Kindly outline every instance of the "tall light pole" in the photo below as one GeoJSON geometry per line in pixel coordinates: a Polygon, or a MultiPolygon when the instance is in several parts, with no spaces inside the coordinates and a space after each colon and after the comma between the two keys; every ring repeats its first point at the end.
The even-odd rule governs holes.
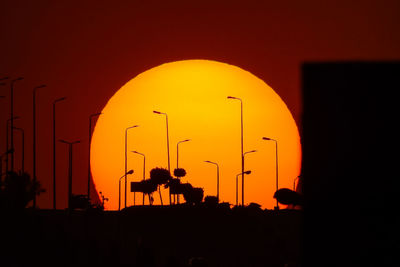
{"type": "Polygon", "coordinates": [[[24,130],[22,128],[14,127],[13,126],[13,130],[16,130],[20,132],[21,133],[22,143],[21,143],[22,145],[21,152],[22,150],[21,155],[22,158],[21,163],[21,170],[23,174],[24,172],[24,167],[25,163],[24,165],[25,157],[25,139],[24,130]]]}
{"type": "Polygon", "coordinates": [[[91,148],[92,130],[92,118],[96,117],[102,114],[103,113],[94,113],[96,114],[91,114],[89,117],[89,129],[88,154],[88,177],[87,186],[88,184],[87,191],[87,196],[88,202],[90,205],[90,194],[91,176],[91,166],[90,162],[91,152],[91,148]]]}
{"type": "Polygon", "coordinates": [[[179,168],[179,144],[181,144],[181,143],[190,141],[190,139],[185,139],[187,140],[184,140],[177,142],[177,168],[179,168]]]}
{"type": "Polygon", "coordinates": [[[56,210],[56,105],[57,103],[65,100],[67,98],[65,97],[61,97],[63,98],[59,98],[53,101],[53,209],[56,210]]]}
{"type": "MultiPolygon", "coordinates": [[[[145,154],[135,151],[130,151],[136,154],[138,154],[142,156],[143,156],[143,182],[145,179],[145,173],[146,163],[146,159],[145,154]]],[[[142,205],[144,205],[145,195],[143,192],[143,198],[142,205]]]]}
{"type": "MultiPolygon", "coordinates": [[[[257,150],[250,150],[252,151],[248,151],[244,153],[243,154],[243,166],[245,162],[245,158],[246,154],[257,152],[257,150]]],[[[244,187],[244,182],[242,182],[242,206],[244,206],[244,190],[245,192],[244,187]]]]}
{"type": "Polygon", "coordinates": [[[19,77],[19,78],[14,79],[11,81],[10,90],[10,113],[11,127],[10,125],[11,133],[11,140],[10,138],[11,144],[11,151],[12,149],[11,158],[11,171],[15,170],[14,169],[14,141],[12,128],[13,129],[14,127],[13,119],[14,117],[13,111],[14,107],[14,92],[13,94],[14,88],[14,83],[23,79],[23,77],[19,77]]]}
{"type": "MultiPolygon", "coordinates": [[[[33,88],[33,112],[32,110],[33,118],[33,182],[35,185],[37,177],[36,176],[36,92],[38,89],[46,87],[46,85],[41,85],[33,88]]],[[[33,201],[33,208],[36,208],[36,194],[34,194],[33,201]]]]}
{"type": "Polygon", "coordinates": [[[165,113],[157,111],[153,111],[153,113],[157,114],[161,114],[166,116],[166,125],[167,141],[167,148],[168,164],[168,170],[170,173],[170,157],[169,142],[169,138],[168,121],[168,115],[165,113]]]}
{"type": "Polygon", "coordinates": [[[119,190],[119,198],[118,211],[120,211],[121,195],[121,179],[124,178],[126,179],[126,176],[131,174],[135,171],[132,170],[127,171],[129,172],[125,172],[125,174],[119,178],[119,184],[118,182],[119,190]]]}
{"type": "MultiPolygon", "coordinates": [[[[271,138],[265,137],[264,137],[261,139],[268,141],[273,141],[275,142],[276,162],[276,191],[278,191],[278,144],[277,140],[271,138]]],[[[276,200],[276,205],[275,209],[278,210],[279,208],[278,200],[276,200]]]]}
{"type": "MultiPolygon", "coordinates": [[[[7,153],[6,162],[6,175],[8,175],[9,169],[9,154],[12,154],[14,152],[14,148],[12,151],[9,147],[9,132],[11,132],[10,125],[11,119],[8,119],[6,125],[6,150],[11,152],[9,153],[7,153]]],[[[14,115],[13,120],[19,119],[21,117],[17,116],[15,116],[14,115]]]]}
{"type": "Polygon", "coordinates": [[[244,205],[244,152],[243,145],[244,147],[243,134],[243,104],[242,99],[236,97],[228,96],[227,98],[229,99],[238,100],[240,101],[241,109],[241,164],[242,188],[242,202],[244,205]]]}
{"type": "MultiPolygon", "coordinates": [[[[236,175],[236,206],[238,206],[238,176],[241,175],[243,176],[244,174],[248,175],[252,173],[251,172],[249,169],[248,171],[242,172],[236,175]]],[[[243,188],[242,189],[243,191],[243,188]]]]}
{"type": "Polygon", "coordinates": [[[219,167],[218,163],[210,161],[205,161],[203,162],[209,163],[215,165],[216,165],[217,169],[217,200],[219,204],[219,167]]]}
{"type": "MultiPolygon", "coordinates": [[[[127,174],[127,133],[129,129],[135,128],[139,126],[140,125],[135,125],[130,127],[129,127],[125,129],[125,170],[125,174],[127,174]]],[[[127,201],[127,176],[125,176],[125,192],[124,205],[126,209],[127,201]]]]}
{"type": "Polygon", "coordinates": [[[72,209],[72,179],[73,153],[72,155],[73,150],[72,149],[74,144],[77,144],[81,142],[79,140],[71,142],[70,142],[63,140],[59,140],[59,141],[68,145],[69,147],[69,160],[68,179],[68,210],[71,211],[72,209]]]}
{"type": "MultiPolygon", "coordinates": [[[[168,165],[168,169],[169,173],[171,173],[170,168],[170,158],[169,141],[169,134],[168,119],[168,115],[165,113],[157,111],[153,111],[153,113],[158,114],[165,115],[166,119],[166,127],[167,145],[167,149],[168,165]]],[[[169,203],[171,206],[171,190],[169,187],[169,203]]]]}

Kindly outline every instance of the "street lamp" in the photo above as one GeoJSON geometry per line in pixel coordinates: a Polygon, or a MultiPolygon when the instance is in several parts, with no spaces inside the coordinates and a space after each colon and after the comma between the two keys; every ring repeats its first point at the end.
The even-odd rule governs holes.
{"type": "Polygon", "coordinates": [[[21,169],[23,174],[24,172],[24,157],[25,145],[25,141],[24,130],[22,128],[14,127],[13,126],[13,130],[16,130],[20,132],[21,133],[22,141],[22,150],[21,157],[22,157],[21,164],[21,169]]]}
{"type": "MultiPolygon", "coordinates": [[[[245,158],[246,154],[257,152],[257,150],[250,150],[252,151],[248,151],[244,153],[243,154],[243,166],[245,162],[245,158]]],[[[242,182],[242,206],[244,206],[244,179],[242,182]]]]}
{"type": "MultiPolygon", "coordinates": [[[[41,85],[33,88],[33,132],[33,182],[35,185],[36,181],[36,137],[36,92],[38,89],[46,87],[46,85],[41,85]]],[[[34,194],[33,203],[33,208],[37,207],[36,206],[36,194],[34,194]]]]}
{"type": "Polygon", "coordinates": [[[244,158],[243,141],[243,104],[242,99],[236,97],[230,96],[226,97],[229,99],[238,100],[240,101],[241,109],[241,167],[242,173],[241,171],[242,179],[242,203],[244,204],[244,167],[244,158]]]}
{"type": "Polygon", "coordinates": [[[219,204],[219,167],[218,163],[210,161],[204,161],[204,162],[212,164],[217,166],[217,200],[219,204]]]}
{"type": "MultiPolygon", "coordinates": [[[[8,175],[9,170],[9,166],[8,161],[9,163],[9,158],[8,154],[10,154],[14,153],[14,149],[10,149],[9,146],[9,132],[13,131],[11,130],[9,125],[11,121],[11,119],[9,119],[8,118],[6,125],[6,150],[8,151],[12,151],[9,153],[7,153],[6,162],[6,175],[8,175]]],[[[14,116],[12,119],[14,120],[21,118],[18,116],[14,116]]]]}
{"type": "Polygon", "coordinates": [[[91,150],[92,129],[92,118],[96,117],[102,114],[103,113],[94,113],[96,114],[91,114],[89,117],[89,132],[88,151],[88,180],[87,184],[88,184],[87,193],[87,197],[89,204],[90,202],[90,194],[91,176],[91,166],[90,162],[91,150]]]}
{"type": "Polygon", "coordinates": [[[59,140],[59,141],[68,145],[69,147],[69,161],[68,180],[68,208],[70,212],[72,209],[72,168],[73,158],[72,149],[74,144],[77,144],[81,142],[78,140],[73,142],[69,142],[64,140],[59,140]]]}
{"type": "MultiPolygon", "coordinates": [[[[130,151],[136,154],[138,154],[142,156],[143,156],[143,182],[145,179],[145,174],[146,158],[144,154],[136,151],[130,151]]],[[[143,192],[143,198],[142,205],[144,205],[145,195],[143,192]]],[[[135,195],[134,197],[135,200],[135,195]]],[[[133,193],[135,194],[135,192],[133,193]]],[[[134,202],[135,204],[135,201],[134,202]]]]}
{"type": "MultiPolygon", "coordinates": [[[[13,94],[14,88],[14,83],[23,79],[23,77],[21,77],[11,80],[10,87],[10,116],[11,124],[10,129],[12,129],[14,128],[13,117],[14,119],[13,109],[14,103],[14,92],[13,94]]],[[[14,146],[13,131],[11,130],[11,150],[13,151],[11,154],[11,171],[15,170],[14,169],[14,146]]]]}
{"type": "MultiPolygon", "coordinates": [[[[240,175],[244,176],[244,174],[248,175],[252,173],[251,172],[249,169],[248,171],[242,172],[236,175],[236,206],[238,206],[238,176],[240,175]]],[[[242,190],[243,192],[243,187],[242,190]]]]}
{"type": "Polygon", "coordinates": [[[179,167],[179,144],[181,143],[190,141],[190,139],[185,139],[187,140],[179,141],[177,144],[177,170],[179,167]]]}
{"type": "MultiPolygon", "coordinates": [[[[166,127],[167,145],[167,149],[168,165],[168,169],[169,173],[171,173],[170,168],[170,158],[169,141],[169,134],[168,119],[168,115],[165,113],[158,111],[153,111],[153,113],[163,115],[165,115],[166,119],[166,127]]],[[[169,187],[169,203],[171,206],[171,190],[169,187]]]]}
{"type": "MultiPolygon", "coordinates": [[[[127,133],[129,129],[135,128],[139,126],[140,125],[136,125],[129,127],[125,129],[125,173],[127,173],[127,133]]],[[[124,205],[126,209],[127,201],[127,178],[125,175],[125,192],[124,205]]]]}
{"type": "Polygon", "coordinates": [[[165,115],[166,117],[166,122],[167,138],[167,146],[168,162],[168,170],[170,173],[170,157],[169,142],[169,138],[168,121],[168,115],[165,113],[157,111],[153,111],[153,113],[158,114],[165,115]]]}
{"type": "Polygon", "coordinates": [[[131,170],[127,171],[129,172],[125,172],[125,174],[119,178],[119,184],[118,182],[119,190],[119,198],[118,211],[120,211],[121,195],[121,179],[127,176],[128,175],[132,174],[135,171],[131,170]]]}
{"type": "Polygon", "coordinates": [[[63,101],[67,98],[66,97],[62,97],[53,101],[53,209],[56,210],[56,103],[63,101]]]}
{"type": "MultiPolygon", "coordinates": [[[[265,137],[264,137],[261,139],[268,141],[274,141],[276,146],[275,145],[276,158],[275,156],[276,160],[276,191],[278,191],[278,144],[277,140],[271,138],[265,137]]],[[[279,208],[278,200],[276,200],[276,205],[275,209],[278,210],[279,208]]]]}

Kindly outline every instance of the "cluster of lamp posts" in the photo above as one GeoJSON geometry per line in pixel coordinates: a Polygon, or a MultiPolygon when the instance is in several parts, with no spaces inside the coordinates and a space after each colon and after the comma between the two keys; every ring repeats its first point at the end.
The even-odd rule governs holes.
{"type": "MultiPolygon", "coordinates": [[[[14,121],[20,117],[14,115],[14,101],[13,96],[14,92],[14,83],[23,79],[23,76],[10,81],[10,117],[7,121],[7,143],[6,152],[0,155],[0,177],[3,175],[2,170],[2,158],[6,155],[6,176],[9,171],[14,172],[14,130],[22,132],[22,154],[21,171],[24,172],[24,131],[22,128],[14,127],[14,121]],[[10,141],[8,135],[9,129],[11,129],[10,141]],[[11,159],[10,170],[8,160],[11,159]]],[[[241,172],[236,177],[236,205],[238,205],[238,177],[242,176],[242,205],[244,205],[244,175],[251,174],[250,170],[245,171],[244,164],[245,154],[256,152],[256,150],[244,152],[243,147],[243,104],[242,99],[235,97],[229,96],[226,98],[240,101],[241,113],[241,172]]],[[[66,97],[62,97],[53,101],[53,209],[56,209],[56,104],[66,99],[66,97]]],[[[33,178],[33,182],[36,183],[36,93],[38,89],[46,87],[46,85],[41,85],[33,88],[33,178]]],[[[72,197],[72,148],[74,144],[80,143],[80,140],[72,141],[67,141],[61,139],[57,141],[69,145],[68,197],[68,204],[70,208],[72,197]]],[[[127,175],[132,174],[133,170],[127,170],[127,137],[128,130],[138,127],[138,124],[125,129],[125,171],[123,176],[119,178],[119,208],[120,206],[120,183],[122,178],[125,178],[125,192],[124,205],[126,208],[127,202],[127,175]]],[[[90,146],[92,135],[92,119],[103,113],[96,113],[89,116],[89,140],[88,144],[89,148],[88,163],[87,199],[90,203],[90,186],[91,182],[90,159],[90,146]]],[[[156,114],[165,115],[166,121],[167,154],[168,156],[168,171],[170,171],[169,131],[168,130],[168,114],[157,111],[152,111],[156,114]]],[[[278,144],[277,140],[263,136],[262,140],[274,141],[276,145],[276,190],[278,190],[278,144]]],[[[206,163],[214,164],[217,168],[217,198],[219,202],[219,167],[218,163],[206,160],[206,163]]],[[[177,142],[177,168],[179,168],[179,144],[191,140],[187,139],[177,142]]],[[[131,151],[144,157],[143,176],[145,180],[145,155],[136,151],[131,151]]],[[[10,77],[4,77],[0,79],[0,86],[6,86],[5,81],[10,77]]],[[[33,200],[33,207],[36,208],[36,194],[33,200]]],[[[278,209],[278,201],[275,208],[278,209]]],[[[5,96],[0,96],[1,99],[5,96]]]]}
{"type": "MultiPolygon", "coordinates": [[[[6,131],[7,144],[5,153],[1,154],[0,161],[0,175],[3,176],[2,169],[3,157],[6,156],[6,170],[5,175],[8,175],[9,171],[14,172],[14,130],[20,131],[22,135],[22,151],[21,172],[24,173],[24,131],[22,128],[14,127],[14,120],[21,118],[14,115],[14,83],[23,80],[23,76],[15,79],[10,80],[10,118],[7,120],[6,131]],[[9,128],[11,134],[9,139],[9,128]]],[[[53,209],[56,209],[56,104],[65,100],[66,100],[66,96],[53,100],[53,209]]],[[[32,112],[33,116],[33,173],[33,183],[36,183],[37,179],[36,174],[36,102],[36,94],[37,90],[46,87],[46,85],[41,85],[33,88],[33,108],[32,112]]],[[[75,144],[80,143],[80,139],[72,142],[60,139],[59,142],[69,145],[69,160],[68,183],[68,206],[71,207],[72,195],[72,146],[75,144]]],[[[89,116],[89,145],[88,168],[88,178],[87,199],[90,203],[90,184],[91,179],[90,164],[90,144],[92,133],[92,119],[100,115],[102,113],[96,113],[89,116]]],[[[3,86],[7,85],[5,81],[9,80],[9,77],[0,78],[0,86],[3,86]]],[[[33,202],[33,208],[36,208],[36,195],[34,195],[33,202]]],[[[5,98],[5,96],[0,96],[0,98],[5,98]]]]}
{"type": "MultiPolygon", "coordinates": [[[[248,175],[251,174],[251,170],[245,171],[244,162],[245,156],[246,154],[256,152],[255,150],[244,152],[243,137],[243,100],[237,97],[229,96],[226,98],[240,101],[241,113],[241,172],[236,175],[236,206],[240,205],[239,204],[238,199],[238,177],[242,175],[242,206],[244,206],[244,175],[248,175]]],[[[119,178],[119,184],[118,182],[119,190],[119,211],[120,209],[121,199],[120,195],[121,191],[121,179],[125,178],[124,179],[125,194],[124,203],[125,209],[127,205],[127,175],[131,174],[135,171],[131,170],[127,171],[127,136],[128,130],[138,127],[140,125],[135,125],[129,127],[125,129],[125,174],[119,178]]],[[[163,112],[157,111],[152,111],[156,114],[165,115],[166,121],[166,130],[167,146],[168,168],[169,173],[170,171],[170,160],[169,141],[168,118],[168,114],[163,112]]],[[[275,142],[276,148],[276,190],[278,190],[278,144],[277,140],[270,138],[266,137],[262,137],[263,140],[275,142]]],[[[219,203],[219,167],[218,163],[206,160],[206,163],[214,164],[217,168],[217,199],[219,203]]],[[[178,142],[177,145],[177,168],[179,168],[179,144],[185,142],[190,141],[190,139],[186,139],[178,142]]],[[[139,152],[135,151],[130,151],[140,155],[144,157],[143,176],[143,181],[145,178],[145,155],[139,152]]],[[[275,209],[279,209],[278,202],[277,200],[275,209]]]]}

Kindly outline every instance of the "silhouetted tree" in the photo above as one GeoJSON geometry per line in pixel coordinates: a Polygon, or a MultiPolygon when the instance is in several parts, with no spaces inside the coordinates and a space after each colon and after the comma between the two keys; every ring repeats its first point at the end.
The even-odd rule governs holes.
{"type": "Polygon", "coordinates": [[[39,195],[46,191],[41,188],[40,182],[37,181],[34,183],[29,174],[24,172],[24,173],[9,172],[4,182],[3,187],[1,191],[1,207],[9,209],[21,209],[25,208],[28,204],[33,199],[35,195],[39,195]]]}
{"type": "Polygon", "coordinates": [[[167,169],[163,168],[161,168],[155,167],[157,168],[153,168],[150,172],[150,180],[152,180],[158,186],[161,203],[162,206],[163,204],[160,186],[167,183],[172,177],[170,173],[167,169]]]}
{"type": "Polygon", "coordinates": [[[182,168],[176,168],[174,171],[174,176],[178,178],[180,178],[186,176],[186,170],[182,168]]]}
{"type": "Polygon", "coordinates": [[[303,196],[297,192],[294,191],[286,188],[283,188],[278,190],[274,193],[274,197],[279,203],[287,205],[293,205],[293,207],[298,206],[302,206],[303,204],[303,196]]]}
{"type": "Polygon", "coordinates": [[[202,202],[204,194],[204,190],[201,188],[195,188],[188,184],[189,186],[186,187],[183,194],[184,196],[185,201],[189,204],[198,204],[202,202]]]}

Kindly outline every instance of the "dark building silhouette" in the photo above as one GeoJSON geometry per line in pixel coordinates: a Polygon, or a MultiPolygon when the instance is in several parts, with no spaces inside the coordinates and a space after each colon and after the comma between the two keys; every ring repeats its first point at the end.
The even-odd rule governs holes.
{"type": "Polygon", "coordinates": [[[363,262],[371,266],[390,266],[400,264],[394,239],[399,220],[397,213],[397,199],[400,194],[396,160],[398,138],[397,117],[399,103],[396,95],[400,88],[400,62],[336,62],[334,63],[307,63],[302,66],[303,107],[302,128],[303,159],[302,166],[303,191],[305,197],[304,266],[361,266],[363,262]]]}

